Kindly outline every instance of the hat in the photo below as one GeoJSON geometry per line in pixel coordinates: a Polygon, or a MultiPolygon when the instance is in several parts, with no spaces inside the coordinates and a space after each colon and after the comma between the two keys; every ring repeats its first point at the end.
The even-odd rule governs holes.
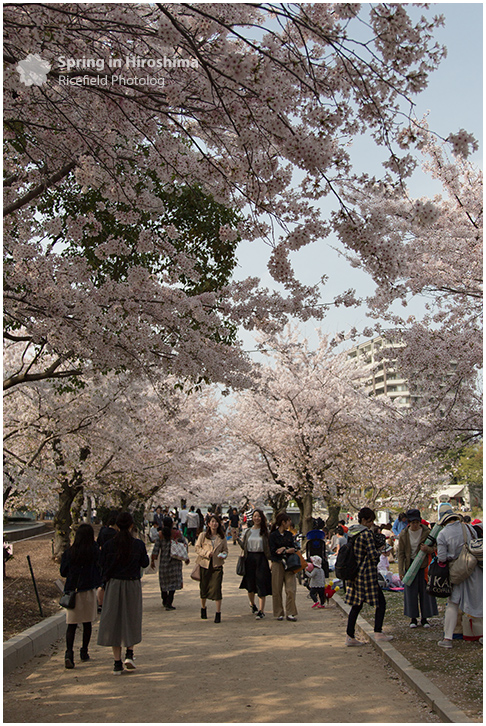
{"type": "Polygon", "coordinates": [[[443,526],[455,520],[463,521],[462,520],[462,514],[451,511],[447,511],[439,520],[438,525],[443,526]]]}
{"type": "Polygon", "coordinates": [[[409,522],[416,521],[421,521],[421,515],[419,510],[417,509],[409,509],[405,514],[406,517],[409,522]]]}
{"type": "Polygon", "coordinates": [[[315,567],[320,568],[322,567],[322,560],[320,556],[316,555],[310,557],[312,563],[315,567]]]}

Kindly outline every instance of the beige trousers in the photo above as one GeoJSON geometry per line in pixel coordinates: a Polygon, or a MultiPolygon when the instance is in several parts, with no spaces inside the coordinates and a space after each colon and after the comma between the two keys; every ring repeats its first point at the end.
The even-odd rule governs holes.
{"type": "Polygon", "coordinates": [[[274,618],[286,615],[284,614],[297,616],[296,599],[296,577],[293,572],[285,571],[283,565],[278,562],[271,562],[272,588],[273,612],[274,618]],[[286,614],[284,611],[282,593],[284,585],[286,593],[286,614]]]}

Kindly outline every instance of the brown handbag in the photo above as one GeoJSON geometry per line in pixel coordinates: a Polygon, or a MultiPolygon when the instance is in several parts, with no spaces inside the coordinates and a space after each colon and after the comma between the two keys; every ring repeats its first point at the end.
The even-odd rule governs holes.
{"type": "Polygon", "coordinates": [[[196,564],[193,569],[190,575],[191,578],[196,581],[200,581],[200,565],[196,564]]]}

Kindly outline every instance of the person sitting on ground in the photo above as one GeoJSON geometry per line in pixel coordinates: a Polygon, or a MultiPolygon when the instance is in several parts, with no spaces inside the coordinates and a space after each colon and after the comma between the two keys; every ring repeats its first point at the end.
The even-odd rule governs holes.
{"type": "Polygon", "coordinates": [[[345,602],[351,606],[347,626],[346,646],[355,646],[366,645],[355,638],[355,627],[358,616],[365,602],[375,607],[374,639],[378,641],[390,641],[393,636],[387,635],[382,632],[382,628],[386,610],[386,601],[378,582],[378,575],[377,566],[380,556],[375,544],[375,539],[371,531],[375,518],[375,512],[367,507],[363,507],[358,513],[358,525],[353,525],[349,528],[348,543],[353,540],[354,552],[358,566],[358,573],[355,579],[347,582],[345,602]]]}
{"type": "Polygon", "coordinates": [[[318,608],[320,609],[325,607],[325,575],[322,566],[322,559],[317,555],[311,556],[311,563],[312,567],[308,566],[305,571],[306,576],[309,578],[310,586],[310,596],[313,601],[312,608],[318,608]]]}

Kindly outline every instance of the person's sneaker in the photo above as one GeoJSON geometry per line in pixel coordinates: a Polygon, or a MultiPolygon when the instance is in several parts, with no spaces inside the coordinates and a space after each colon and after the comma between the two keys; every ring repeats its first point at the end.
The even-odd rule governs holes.
{"type": "Polygon", "coordinates": [[[277,619],[278,621],[282,621],[284,620],[284,616],[282,615],[280,616],[278,616],[277,619]]]}
{"type": "Polygon", "coordinates": [[[265,613],[261,611],[258,611],[256,615],[256,619],[263,619],[265,617],[265,613]]]}
{"type": "Polygon", "coordinates": [[[166,605],[165,608],[166,612],[167,611],[175,610],[177,608],[174,606],[170,605],[166,605]]]}
{"type": "Polygon", "coordinates": [[[123,673],[124,669],[123,664],[121,660],[117,661],[114,661],[113,674],[115,675],[119,675],[123,673]]]}
{"type": "Polygon", "coordinates": [[[135,663],[134,662],[135,658],[134,657],[133,650],[127,648],[125,656],[124,665],[127,669],[132,670],[136,669],[135,663]]]}
{"type": "Polygon", "coordinates": [[[411,629],[419,627],[416,619],[412,619],[409,626],[411,629]]]}
{"type": "Polygon", "coordinates": [[[297,617],[293,615],[287,615],[287,620],[290,621],[297,621],[297,617]]]}
{"type": "Polygon", "coordinates": [[[438,646],[445,648],[451,649],[453,646],[452,647],[452,642],[453,641],[444,639],[442,640],[437,642],[438,646]]]}
{"type": "Polygon", "coordinates": [[[319,604],[318,607],[318,609],[325,609],[326,606],[322,604],[319,604]]]}
{"type": "Polygon", "coordinates": [[[374,633],[374,637],[376,641],[385,642],[391,641],[394,637],[390,635],[386,635],[385,633],[374,633]]]}
{"type": "Polygon", "coordinates": [[[252,610],[252,614],[254,614],[258,613],[258,607],[254,604],[250,604],[250,606],[252,610]]]}
{"type": "Polygon", "coordinates": [[[90,660],[90,657],[88,653],[88,649],[86,648],[80,648],[80,660],[82,661],[86,661],[90,660]]]}
{"type": "Polygon", "coordinates": [[[68,651],[68,649],[65,653],[65,668],[68,669],[72,669],[75,667],[74,662],[74,656],[73,651],[68,651]]]}
{"type": "Polygon", "coordinates": [[[346,636],[346,640],[345,643],[346,647],[357,647],[366,645],[366,643],[358,640],[355,638],[351,638],[350,636],[346,636]]]}
{"type": "Polygon", "coordinates": [[[318,608],[319,606],[317,602],[315,602],[312,606],[311,605],[312,609],[318,608]]]}
{"type": "Polygon", "coordinates": [[[422,620],[421,623],[422,627],[426,629],[429,629],[431,627],[429,622],[426,620],[422,620]]]}

